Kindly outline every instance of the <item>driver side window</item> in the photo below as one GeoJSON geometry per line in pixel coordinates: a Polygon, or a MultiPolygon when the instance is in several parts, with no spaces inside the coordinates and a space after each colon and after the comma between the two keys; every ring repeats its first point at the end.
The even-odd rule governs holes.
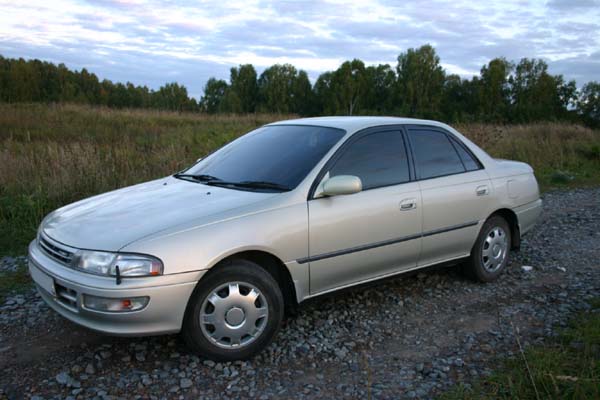
{"type": "Polygon", "coordinates": [[[365,190],[404,183],[410,181],[409,169],[407,155],[402,133],[398,131],[383,131],[368,134],[356,140],[348,147],[330,170],[330,177],[341,175],[351,175],[359,177],[365,190]]]}

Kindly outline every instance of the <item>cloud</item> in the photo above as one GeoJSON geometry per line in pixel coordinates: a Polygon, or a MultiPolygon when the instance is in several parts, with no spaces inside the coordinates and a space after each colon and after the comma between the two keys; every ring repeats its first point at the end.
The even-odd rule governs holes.
{"type": "Polygon", "coordinates": [[[492,58],[500,56],[517,61],[523,57],[544,58],[548,63],[552,72],[564,74],[566,79],[576,79],[580,85],[589,80],[599,80],[600,26],[600,0],[549,1],[545,3],[526,4],[518,0],[475,2],[464,0],[434,0],[426,2],[400,2],[393,0],[365,0],[357,3],[336,0],[298,1],[267,1],[253,0],[164,2],[157,0],[65,0],[20,2],[0,0],[0,54],[9,57],[38,58],[67,64],[71,68],[86,68],[102,78],[144,84],[154,88],[171,81],[182,82],[193,96],[200,96],[205,81],[212,76],[227,80],[230,67],[245,63],[253,63],[259,71],[274,63],[289,63],[307,71],[313,81],[322,71],[334,69],[346,59],[360,58],[367,64],[387,63],[394,66],[399,53],[426,43],[434,45],[447,72],[468,76],[476,73],[492,58]]]}
{"type": "Polygon", "coordinates": [[[596,0],[552,0],[548,2],[548,7],[563,10],[567,10],[587,8],[595,8],[600,7],[600,1],[596,0]]]}
{"type": "MultiPolygon", "coordinates": [[[[552,73],[564,75],[567,80],[575,79],[578,84],[582,85],[591,79],[588,79],[590,71],[600,71],[600,51],[585,57],[576,57],[561,59],[550,64],[550,69],[552,73]]],[[[597,75],[594,80],[600,80],[597,75]]]]}

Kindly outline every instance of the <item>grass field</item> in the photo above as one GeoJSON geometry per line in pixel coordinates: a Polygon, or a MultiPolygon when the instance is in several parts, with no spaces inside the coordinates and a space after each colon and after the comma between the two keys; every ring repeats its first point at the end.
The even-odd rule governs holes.
{"type": "MultiPolygon", "coordinates": [[[[35,234],[36,227],[45,214],[62,205],[95,194],[170,174],[183,168],[202,156],[257,126],[272,121],[294,117],[285,115],[222,115],[214,116],[138,110],[113,110],[83,106],[29,104],[9,105],[0,103],[0,254],[22,253],[35,234]]],[[[521,160],[532,164],[543,188],[554,186],[600,184],[600,133],[580,126],[554,123],[542,123],[533,125],[513,126],[499,126],[474,124],[456,127],[495,157],[521,160]]]]}
{"type": "Polygon", "coordinates": [[[489,378],[476,382],[472,387],[458,386],[441,397],[440,400],[473,400],[512,399],[600,399],[600,315],[600,299],[595,299],[590,310],[574,317],[568,328],[563,330],[556,339],[541,345],[528,348],[517,357],[501,361],[497,370],[489,378]]]}

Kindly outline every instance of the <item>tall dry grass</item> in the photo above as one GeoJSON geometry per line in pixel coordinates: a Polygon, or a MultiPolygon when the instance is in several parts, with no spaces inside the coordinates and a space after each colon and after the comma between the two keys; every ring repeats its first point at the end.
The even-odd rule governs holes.
{"type": "Polygon", "coordinates": [[[70,105],[56,105],[48,106],[36,105],[0,105],[0,186],[4,193],[29,195],[42,192],[48,197],[65,201],[168,174],[181,169],[196,159],[223,145],[249,130],[282,117],[277,115],[225,116],[212,116],[153,111],[127,110],[123,111],[70,105]]]}
{"type": "MultiPolygon", "coordinates": [[[[282,115],[219,115],[213,116],[144,110],[114,110],[84,106],[27,104],[13,105],[0,104],[0,253],[19,252],[35,234],[36,226],[46,213],[64,204],[95,194],[173,173],[251,129],[269,122],[294,117],[282,115]]],[[[575,183],[600,183],[600,133],[576,125],[544,123],[535,125],[497,126],[481,124],[464,125],[456,127],[495,157],[514,159],[530,163],[535,168],[542,185],[549,186],[558,174],[575,183]]]]}
{"type": "Polygon", "coordinates": [[[527,162],[534,168],[537,177],[543,187],[547,188],[563,182],[556,179],[557,176],[565,176],[572,180],[572,184],[589,184],[600,183],[600,131],[595,131],[580,125],[552,122],[531,124],[503,126],[499,125],[477,124],[460,125],[456,128],[462,132],[491,155],[497,158],[503,158],[527,162]]]}

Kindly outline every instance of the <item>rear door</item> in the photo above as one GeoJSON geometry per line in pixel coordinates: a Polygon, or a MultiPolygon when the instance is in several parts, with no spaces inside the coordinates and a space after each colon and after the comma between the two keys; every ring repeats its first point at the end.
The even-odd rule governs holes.
{"type": "Polygon", "coordinates": [[[423,206],[423,234],[422,251],[418,264],[424,266],[468,255],[479,231],[481,225],[490,213],[492,204],[489,200],[492,188],[488,175],[474,155],[452,134],[436,127],[420,126],[409,126],[408,133],[411,145],[417,178],[420,184],[423,206]]]}
{"type": "Polygon", "coordinates": [[[415,267],[421,247],[421,197],[418,184],[412,180],[405,138],[400,129],[391,127],[358,133],[336,153],[322,172],[320,179],[340,175],[358,176],[362,180],[363,190],[356,194],[309,199],[309,258],[305,261],[310,263],[310,290],[313,294],[415,267]]]}

